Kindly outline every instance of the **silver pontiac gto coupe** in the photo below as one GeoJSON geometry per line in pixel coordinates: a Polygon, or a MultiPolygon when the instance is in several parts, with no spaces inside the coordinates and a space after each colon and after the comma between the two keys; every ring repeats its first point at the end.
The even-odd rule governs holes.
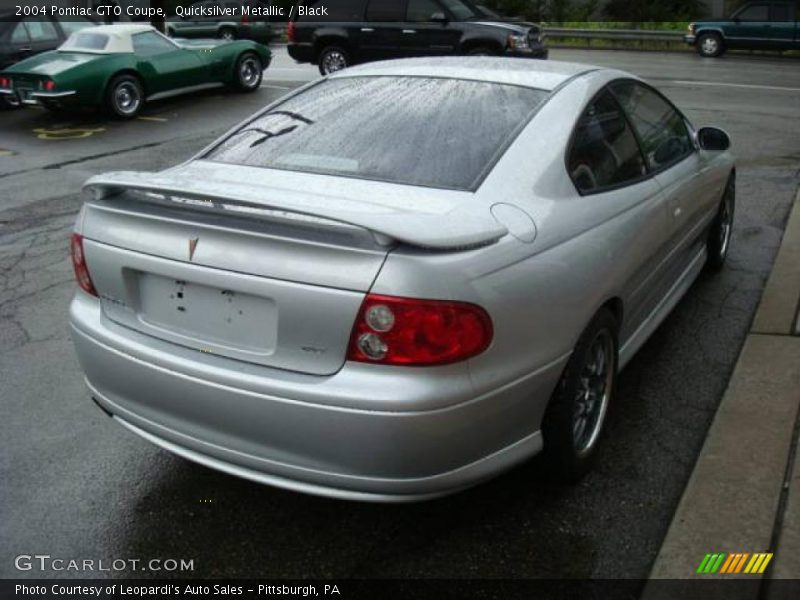
{"type": "Polygon", "coordinates": [[[90,179],[70,249],[79,286],[70,310],[72,334],[91,394],[99,406],[127,429],[175,454],[230,474],[292,490],[357,500],[396,501],[431,498],[468,487],[543,451],[554,471],[573,481],[590,467],[608,408],[613,408],[616,376],[688,289],[703,267],[721,268],[728,250],[734,209],[735,171],[726,133],[714,128],[696,129],[662,94],[628,73],[576,64],[495,58],[395,60],[352,68],[314,82],[272,104],[181,165],[156,173],[118,172],[90,179]]]}

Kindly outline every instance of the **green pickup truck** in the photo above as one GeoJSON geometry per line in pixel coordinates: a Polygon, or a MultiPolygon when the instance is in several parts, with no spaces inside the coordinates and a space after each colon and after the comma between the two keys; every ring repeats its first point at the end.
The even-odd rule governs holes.
{"type": "Polygon", "coordinates": [[[714,57],[719,56],[728,49],[783,50],[800,49],[800,2],[796,1],[761,0],[747,3],[727,19],[703,19],[689,24],[689,33],[684,38],[687,43],[695,47],[700,55],[706,57],[714,57]]]}

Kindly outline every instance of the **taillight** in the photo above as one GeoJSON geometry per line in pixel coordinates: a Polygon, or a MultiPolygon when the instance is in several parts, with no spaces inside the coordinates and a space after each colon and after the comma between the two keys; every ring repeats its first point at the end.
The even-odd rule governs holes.
{"type": "Polygon", "coordinates": [[[73,234],[71,239],[70,250],[71,257],[76,279],[79,287],[89,294],[94,296],[98,296],[97,292],[91,279],[85,257],[83,246],[83,237],[79,234],[73,234]]]}
{"type": "Polygon", "coordinates": [[[44,90],[47,91],[52,91],[55,89],[56,85],[54,81],[52,80],[46,80],[44,81],[40,81],[39,84],[39,88],[44,90]]]}
{"type": "Polygon", "coordinates": [[[287,38],[288,42],[293,43],[295,40],[295,22],[293,21],[289,21],[287,28],[287,38]]]}
{"type": "Polygon", "coordinates": [[[10,78],[8,77],[0,77],[0,87],[3,88],[11,88],[12,86],[12,82],[10,78]]]}
{"type": "Polygon", "coordinates": [[[249,15],[245,14],[243,14],[240,21],[241,24],[245,24],[249,23],[249,15]]]}
{"type": "Polygon", "coordinates": [[[349,360],[382,364],[411,366],[440,365],[464,360],[483,352],[490,344],[493,333],[490,317],[483,309],[475,305],[461,302],[413,299],[369,294],[362,304],[352,332],[348,355],[349,360]]]}

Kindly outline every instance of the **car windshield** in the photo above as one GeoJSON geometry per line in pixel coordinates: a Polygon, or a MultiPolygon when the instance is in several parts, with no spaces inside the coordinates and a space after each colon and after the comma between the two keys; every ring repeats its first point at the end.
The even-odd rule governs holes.
{"type": "Polygon", "coordinates": [[[109,37],[104,34],[82,31],[71,35],[63,45],[58,49],[68,51],[101,51],[105,49],[109,41],[109,37]]]}
{"type": "Polygon", "coordinates": [[[547,95],[545,91],[518,86],[454,79],[415,77],[384,77],[351,77],[327,80],[286,101],[238,129],[205,155],[206,159],[233,164],[343,176],[422,186],[466,190],[474,189],[488,170],[547,95]]]}

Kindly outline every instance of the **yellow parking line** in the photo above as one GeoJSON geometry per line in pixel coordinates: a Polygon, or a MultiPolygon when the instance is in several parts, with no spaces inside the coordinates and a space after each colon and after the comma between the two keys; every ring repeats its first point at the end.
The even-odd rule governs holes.
{"type": "Polygon", "coordinates": [[[5,149],[0,148],[0,157],[9,156],[13,155],[14,153],[13,151],[5,149]]]}
{"type": "Polygon", "coordinates": [[[139,120],[147,121],[160,122],[165,122],[169,119],[158,117],[140,116],[136,118],[139,120]]]}

